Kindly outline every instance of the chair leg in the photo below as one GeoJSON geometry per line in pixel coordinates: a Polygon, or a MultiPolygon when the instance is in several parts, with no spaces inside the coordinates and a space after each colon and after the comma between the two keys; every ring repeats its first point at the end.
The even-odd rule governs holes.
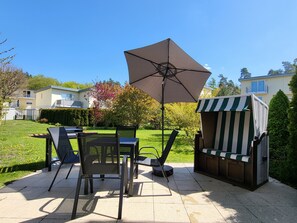
{"type": "Polygon", "coordinates": [[[88,193],[89,189],[89,183],[90,185],[90,193],[93,193],[93,182],[92,175],[88,175],[88,176],[89,177],[85,178],[84,185],[84,195],[87,195],[89,192],[88,193]]]}
{"type": "Polygon", "coordinates": [[[75,164],[72,164],[67,174],[66,179],[68,179],[68,177],[74,165],[75,164]]]}
{"type": "Polygon", "coordinates": [[[167,181],[167,186],[170,193],[172,195],[171,189],[170,188],[168,184],[169,182],[169,180],[164,170],[163,165],[160,165],[162,172],[162,173],[165,179],[166,177],[167,181]]]}
{"type": "MultiPolygon", "coordinates": [[[[93,193],[93,179],[91,178],[89,178],[90,184],[90,193],[93,193]]],[[[91,177],[92,177],[92,176],[91,175],[91,177]]]]}
{"type": "Polygon", "coordinates": [[[124,171],[124,185],[125,193],[128,194],[128,168],[127,164],[128,166],[127,158],[126,160],[124,156],[123,161],[122,167],[124,171]]]}
{"type": "Polygon", "coordinates": [[[121,174],[120,191],[119,205],[118,214],[118,219],[121,219],[122,217],[122,211],[123,201],[124,185],[126,176],[124,175],[126,175],[126,171],[127,167],[126,157],[124,157],[123,160],[121,174]]]}
{"type": "Polygon", "coordinates": [[[50,191],[53,185],[58,174],[60,170],[62,165],[63,165],[63,162],[61,162],[58,168],[54,177],[48,190],[49,191],[50,191]]]}
{"type": "Polygon", "coordinates": [[[76,215],[78,202],[80,189],[81,186],[82,176],[81,174],[78,179],[77,184],[75,196],[74,201],[72,214],[71,219],[75,219],[76,215]]]}
{"type": "Polygon", "coordinates": [[[162,173],[165,179],[166,177],[167,181],[168,183],[169,181],[169,180],[164,170],[164,169],[163,165],[160,165],[162,172],[162,173]]]}

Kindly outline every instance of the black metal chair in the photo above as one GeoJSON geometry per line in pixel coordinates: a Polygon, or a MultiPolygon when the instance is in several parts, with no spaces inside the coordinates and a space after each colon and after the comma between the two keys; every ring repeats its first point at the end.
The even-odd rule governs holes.
{"type": "Polygon", "coordinates": [[[167,142],[165,149],[163,151],[161,156],[159,156],[159,154],[156,148],[151,146],[145,146],[140,148],[139,153],[135,160],[135,164],[140,165],[142,165],[154,167],[160,167],[162,171],[163,176],[167,179],[167,182],[169,182],[169,180],[165,172],[163,167],[166,160],[174,142],[176,137],[177,136],[179,132],[177,130],[173,130],[168,141],[167,142]],[[156,152],[155,153],[149,152],[142,152],[140,151],[144,149],[152,149],[156,152]],[[150,155],[154,157],[155,158],[150,158],[146,156],[142,156],[145,155],[150,155]]]}
{"type": "MultiPolygon", "coordinates": [[[[136,138],[136,133],[137,127],[135,126],[117,126],[116,129],[116,134],[120,135],[119,136],[119,137],[132,138],[136,138]]],[[[124,147],[120,147],[120,154],[123,155],[130,155],[130,148],[124,147]]]]}
{"type": "MultiPolygon", "coordinates": [[[[83,177],[86,183],[88,178],[92,182],[93,179],[100,179],[100,175],[103,174],[105,179],[120,179],[120,191],[118,213],[118,219],[121,219],[122,215],[123,198],[124,188],[124,184],[126,176],[127,170],[126,172],[127,167],[126,156],[123,156],[122,165],[120,161],[119,146],[119,139],[117,134],[106,134],[102,135],[98,134],[78,133],[78,142],[80,158],[80,162],[81,164],[79,177],[77,182],[77,186],[75,196],[72,214],[72,220],[76,217],[77,208],[81,184],[83,177]]],[[[91,183],[91,192],[93,191],[93,186],[91,183]]]]}
{"type": "Polygon", "coordinates": [[[60,163],[55,175],[48,190],[49,191],[50,191],[62,166],[64,164],[71,164],[71,166],[66,177],[66,179],[67,179],[71,171],[74,164],[79,163],[79,157],[77,152],[76,154],[72,147],[65,128],[63,127],[51,127],[47,129],[49,133],[51,138],[58,157],[58,160],[51,161],[51,162],[55,162],[60,161],[60,163]]]}

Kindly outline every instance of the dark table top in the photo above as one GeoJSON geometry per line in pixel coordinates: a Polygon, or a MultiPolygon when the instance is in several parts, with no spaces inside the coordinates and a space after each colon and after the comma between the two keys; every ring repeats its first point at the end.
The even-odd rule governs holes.
{"type": "MultiPolygon", "coordinates": [[[[120,137],[120,144],[127,145],[135,145],[137,144],[139,140],[138,138],[134,138],[120,137]]],[[[29,136],[36,138],[50,138],[50,135],[47,133],[43,133],[41,134],[32,134],[29,136]]],[[[77,133],[67,133],[68,137],[71,138],[75,138],[77,137],[77,133]]]]}

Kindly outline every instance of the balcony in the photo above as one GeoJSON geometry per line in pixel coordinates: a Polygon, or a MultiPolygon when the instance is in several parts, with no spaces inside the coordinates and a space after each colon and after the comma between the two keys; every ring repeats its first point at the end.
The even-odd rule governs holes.
{"type": "Polygon", "coordinates": [[[268,94],[268,87],[266,84],[264,87],[258,88],[246,87],[246,93],[253,94],[268,94]]]}
{"type": "Polygon", "coordinates": [[[54,107],[67,108],[82,108],[82,103],[83,102],[79,101],[64,99],[59,99],[58,101],[57,99],[54,105],[54,107]]]}

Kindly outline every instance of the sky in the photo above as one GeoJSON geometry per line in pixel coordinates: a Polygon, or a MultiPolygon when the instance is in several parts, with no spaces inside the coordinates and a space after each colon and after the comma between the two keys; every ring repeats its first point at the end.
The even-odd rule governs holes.
{"type": "Polygon", "coordinates": [[[195,60],[210,70],[214,79],[219,80],[219,73],[239,84],[240,70],[246,67],[253,76],[259,76],[266,75],[270,69],[281,69],[283,60],[291,62],[297,57],[297,0],[251,0],[247,1],[229,0],[113,0],[0,0],[0,42],[7,38],[5,44],[0,45],[0,52],[14,46],[13,54],[17,54],[12,62],[14,66],[34,76],[41,74],[45,76],[54,78],[61,82],[73,81],[81,83],[89,83],[111,79],[123,84],[129,81],[129,74],[124,51],[146,46],[170,38],[195,60]]]}

